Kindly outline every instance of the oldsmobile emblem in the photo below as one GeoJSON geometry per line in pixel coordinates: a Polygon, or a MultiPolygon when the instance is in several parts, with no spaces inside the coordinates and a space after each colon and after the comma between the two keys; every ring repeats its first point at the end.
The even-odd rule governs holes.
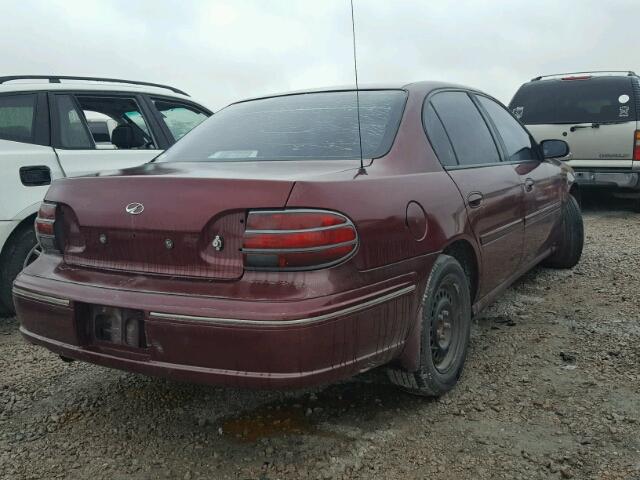
{"type": "Polygon", "coordinates": [[[141,214],[144,210],[144,205],[140,203],[134,202],[127,205],[126,204],[125,211],[128,213],[132,215],[137,215],[141,214]]]}

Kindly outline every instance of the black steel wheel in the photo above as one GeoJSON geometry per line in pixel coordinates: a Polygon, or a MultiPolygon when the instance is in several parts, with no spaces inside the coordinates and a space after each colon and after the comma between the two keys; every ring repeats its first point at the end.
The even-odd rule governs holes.
{"type": "Polygon", "coordinates": [[[440,255],[436,261],[429,276],[418,313],[421,330],[421,341],[420,364],[417,371],[411,372],[394,367],[388,370],[391,381],[412,393],[425,396],[440,396],[454,387],[462,374],[466,356],[470,333],[471,319],[471,303],[469,281],[462,266],[455,258],[447,255],[440,255]]]}
{"type": "Polygon", "coordinates": [[[431,355],[434,366],[440,373],[446,373],[455,363],[456,356],[460,347],[462,336],[461,316],[462,312],[460,294],[460,287],[452,275],[445,279],[436,293],[433,303],[431,315],[432,321],[431,325],[430,344],[431,355]]]}

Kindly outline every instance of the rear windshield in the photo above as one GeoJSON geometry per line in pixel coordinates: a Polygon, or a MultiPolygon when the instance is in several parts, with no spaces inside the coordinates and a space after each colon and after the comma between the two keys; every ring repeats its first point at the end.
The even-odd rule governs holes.
{"type": "Polygon", "coordinates": [[[568,80],[536,81],[523,85],[514,97],[510,104],[510,108],[514,114],[523,124],[589,123],[636,121],[636,116],[631,78],[608,78],[594,78],[586,80],[568,80]]]}
{"type": "MultiPolygon", "coordinates": [[[[300,94],[249,101],[232,105],[215,114],[158,158],[159,162],[219,162],[242,161],[356,159],[360,157],[356,95],[355,91],[300,94]]],[[[363,158],[375,158],[385,155],[390,149],[400,122],[406,98],[406,92],[399,90],[368,90],[359,93],[363,158]]]]}

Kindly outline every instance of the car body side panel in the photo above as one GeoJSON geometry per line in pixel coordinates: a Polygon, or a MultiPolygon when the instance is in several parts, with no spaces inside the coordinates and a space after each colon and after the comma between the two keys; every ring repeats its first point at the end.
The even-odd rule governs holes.
{"type": "Polygon", "coordinates": [[[523,263],[529,262],[546,250],[555,239],[553,238],[554,228],[561,218],[562,206],[562,201],[567,184],[566,173],[556,161],[530,161],[521,163],[516,170],[525,185],[525,196],[524,213],[525,235],[524,244],[523,263]],[[527,190],[527,182],[532,182],[530,190],[527,190]]]}
{"type": "Polygon", "coordinates": [[[483,268],[480,273],[479,295],[484,296],[512,275],[520,266],[524,241],[524,190],[514,164],[496,164],[490,166],[449,170],[449,174],[456,183],[465,199],[470,223],[481,252],[483,268]],[[468,204],[469,196],[479,194],[483,197],[480,206],[475,208],[468,204]]]}
{"type": "Polygon", "coordinates": [[[288,208],[302,207],[312,205],[326,205],[328,209],[340,211],[352,219],[356,225],[361,245],[353,261],[360,271],[383,267],[416,256],[439,251],[446,245],[447,239],[464,232],[465,218],[458,190],[445,172],[437,172],[391,177],[374,177],[374,172],[353,181],[320,183],[316,182],[297,182],[287,203],[288,208]],[[410,202],[418,203],[426,214],[426,229],[424,238],[416,238],[407,225],[407,207],[410,202]],[[380,221],[371,218],[371,211],[384,220],[380,221]]]}

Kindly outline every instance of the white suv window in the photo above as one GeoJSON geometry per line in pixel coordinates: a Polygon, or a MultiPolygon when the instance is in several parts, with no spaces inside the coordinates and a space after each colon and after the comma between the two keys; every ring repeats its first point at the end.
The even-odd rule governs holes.
{"type": "Polygon", "coordinates": [[[156,149],[156,144],[146,119],[136,99],[132,97],[116,95],[112,96],[84,94],[77,94],[76,99],[90,125],[94,141],[102,147],[109,146],[116,149],[156,149]],[[104,135],[105,130],[102,126],[98,127],[96,122],[107,123],[107,136],[104,135]]]}
{"type": "Polygon", "coordinates": [[[32,142],[34,137],[36,94],[22,94],[20,95],[14,95],[0,96],[0,139],[22,142],[32,142]]]}
{"type": "Polygon", "coordinates": [[[153,99],[154,105],[160,113],[165,124],[170,131],[176,141],[183,137],[187,133],[202,122],[208,118],[207,114],[190,105],[172,101],[160,99],[153,99]]]}
{"type": "Polygon", "coordinates": [[[71,95],[57,95],[56,100],[58,121],[59,135],[58,141],[60,146],[64,148],[75,149],[88,149],[93,148],[93,143],[90,137],[88,129],[85,125],[82,112],[79,111],[71,95]]]}
{"type": "Polygon", "coordinates": [[[630,77],[599,77],[580,80],[543,80],[530,82],[522,86],[516,94],[510,104],[510,108],[516,117],[525,125],[538,124],[617,123],[636,121],[634,94],[630,77]]]}

